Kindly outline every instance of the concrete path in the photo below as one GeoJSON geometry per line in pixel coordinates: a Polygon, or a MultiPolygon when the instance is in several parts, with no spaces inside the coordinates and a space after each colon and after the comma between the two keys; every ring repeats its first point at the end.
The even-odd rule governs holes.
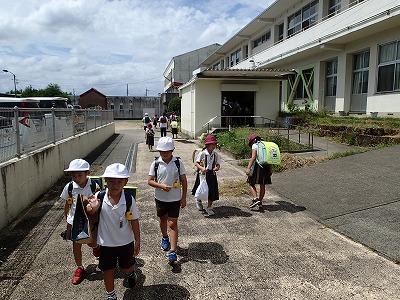
{"type": "MultiPolygon", "coordinates": [[[[397,209],[398,189],[395,178],[400,165],[395,155],[399,148],[395,147],[329,161],[315,166],[273,175],[273,183],[261,210],[248,210],[249,199],[248,195],[222,196],[215,204],[216,216],[208,217],[196,210],[193,197],[188,195],[188,206],[182,210],[179,222],[179,265],[173,269],[167,263],[165,253],[160,250],[160,234],[155,209],[153,190],[147,184],[147,174],[156,152],[149,152],[140,135],[144,133],[133,125],[131,130],[117,128],[119,135],[102,164],[126,160],[132,142],[138,146],[134,169],[129,182],[139,187],[138,207],[141,213],[140,219],[142,235],[141,252],[138,259],[139,284],[132,290],[124,287],[122,273],[116,274],[116,291],[119,299],[398,299],[400,291],[400,270],[397,264],[371,243],[367,243],[366,236],[373,242],[378,242],[370,233],[376,230],[374,237],[386,234],[386,245],[396,248],[395,232],[390,230],[398,217],[397,209]],[[359,240],[354,237],[357,232],[363,237],[359,240]],[[347,230],[355,234],[347,238],[347,230]]],[[[106,299],[101,273],[96,267],[96,261],[87,247],[84,252],[84,260],[87,270],[87,277],[78,287],[71,284],[74,267],[70,243],[62,241],[59,234],[64,228],[61,205],[56,196],[49,196],[34,206],[34,211],[47,204],[52,207],[44,212],[33,228],[26,231],[0,266],[0,298],[9,299],[106,299]]],[[[231,158],[222,154],[223,162],[218,177],[221,184],[245,181],[244,170],[233,163],[231,158]]],[[[175,140],[175,154],[182,158],[188,171],[189,186],[193,185],[192,152],[199,147],[193,141],[175,140]]],[[[6,234],[12,239],[12,229],[19,226],[15,225],[1,233],[0,242],[4,243],[6,234]]],[[[381,243],[381,249],[390,248],[381,243]]],[[[62,189],[61,183],[55,189],[62,189]]]]}

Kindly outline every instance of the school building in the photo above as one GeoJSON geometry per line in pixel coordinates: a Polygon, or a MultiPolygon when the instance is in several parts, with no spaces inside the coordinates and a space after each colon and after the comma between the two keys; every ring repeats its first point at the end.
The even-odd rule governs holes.
{"type": "MultiPolygon", "coordinates": [[[[203,125],[211,119],[222,127],[224,120],[224,100],[230,102],[229,107],[237,105],[248,115],[260,116],[270,119],[276,119],[280,111],[287,111],[297,107],[301,109],[325,110],[334,115],[381,116],[400,116],[400,1],[390,0],[277,0],[249,23],[200,64],[200,68],[195,71],[193,78],[179,88],[182,98],[182,132],[195,138],[204,131],[203,125]]],[[[254,118],[254,125],[264,122],[262,118],[254,118]]]]}

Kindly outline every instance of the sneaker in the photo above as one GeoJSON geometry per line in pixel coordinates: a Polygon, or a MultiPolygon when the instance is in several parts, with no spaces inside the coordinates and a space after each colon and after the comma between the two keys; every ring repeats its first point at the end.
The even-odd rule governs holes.
{"type": "Polygon", "coordinates": [[[196,200],[196,206],[199,211],[202,211],[204,209],[202,203],[202,201],[200,200],[196,200]]]}
{"type": "Polygon", "coordinates": [[[127,275],[127,280],[129,288],[131,288],[135,287],[137,279],[137,274],[133,271],[128,277],[127,275]]]}
{"type": "Polygon", "coordinates": [[[169,238],[167,237],[162,237],[161,246],[162,250],[164,251],[168,251],[170,249],[170,245],[169,238]]]}
{"type": "Polygon", "coordinates": [[[258,205],[261,209],[262,208],[263,204],[261,200],[260,200],[258,205]]]}
{"type": "Polygon", "coordinates": [[[210,207],[207,207],[205,210],[209,217],[210,216],[211,216],[215,214],[214,210],[210,207]]]}
{"type": "Polygon", "coordinates": [[[177,255],[175,251],[170,251],[168,254],[168,259],[169,263],[175,263],[177,260],[177,255]]]}
{"type": "Polygon", "coordinates": [[[92,248],[93,254],[96,258],[99,258],[100,256],[100,245],[95,246],[97,247],[92,248]]]}
{"type": "Polygon", "coordinates": [[[80,283],[83,279],[84,278],[85,270],[82,268],[78,267],[76,270],[74,275],[72,279],[72,284],[76,285],[80,283]]]}
{"type": "Polygon", "coordinates": [[[261,203],[261,201],[257,198],[256,198],[252,200],[252,202],[249,207],[252,208],[253,208],[261,203]]]}

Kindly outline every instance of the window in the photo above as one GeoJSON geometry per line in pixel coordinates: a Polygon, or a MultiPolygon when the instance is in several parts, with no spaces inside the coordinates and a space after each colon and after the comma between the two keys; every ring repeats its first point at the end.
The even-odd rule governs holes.
{"type": "Polygon", "coordinates": [[[133,105],[132,100],[129,100],[129,110],[133,111],[131,110],[133,110],[133,105]]]}
{"type": "Polygon", "coordinates": [[[370,54],[369,50],[359,54],[354,55],[353,79],[353,84],[352,93],[355,94],[363,94],[367,93],[368,86],[369,66],[369,60],[370,54]]]}
{"type": "Polygon", "coordinates": [[[329,4],[328,13],[329,16],[333,15],[341,10],[341,0],[329,0],[329,4]]]}
{"type": "Polygon", "coordinates": [[[238,50],[231,54],[230,59],[230,66],[233,66],[237,64],[241,61],[241,49],[238,49],[238,50]]]}
{"type": "Polygon", "coordinates": [[[400,41],[395,41],[390,43],[379,46],[378,71],[378,79],[377,92],[387,92],[400,91],[400,41]]]}
{"type": "Polygon", "coordinates": [[[110,109],[113,110],[114,110],[114,103],[112,100],[110,103],[110,109]]]}
{"type": "Polygon", "coordinates": [[[337,84],[337,73],[338,61],[336,58],[335,60],[327,62],[326,69],[326,96],[336,96],[337,84]]]}
{"type": "Polygon", "coordinates": [[[123,111],[124,109],[123,102],[120,102],[120,110],[123,111]]]}
{"type": "Polygon", "coordinates": [[[279,25],[278,26],[278,41],[282,41],[284,38],[284,25],[283,23],[279,25]]]}
{"type": "Polygon", "coordinates": [[[288,36],[294,35],[295,34],[303,30],[304,30],[313,25],[317,22],[318,12],[318,0],[316,0],[305,6],[300,10],[288,17],[288,36]]]}
{"type": "Polygon", "coordinates": [[[255,48],[260,45],[268,41],[271,37],[271,32],[269,31],[263,35],[255,40],[253,42],[253,48],[255,48]]]}
{"type": "Polygon", "coordinates": [[[212,68],[214,70],[220,70],[221,68],[221,63],[219,62],[215,64],[214,64],[212,68]]]}

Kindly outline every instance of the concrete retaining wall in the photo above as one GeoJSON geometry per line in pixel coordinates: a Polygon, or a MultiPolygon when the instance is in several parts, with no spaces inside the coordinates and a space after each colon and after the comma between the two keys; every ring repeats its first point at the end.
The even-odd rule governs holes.
{"type": "Polygon", "coordinates": [[[0,195],[0,229],[11,223],[18,215],[32,204],[35,200],[49,189],[64,175],[64,171],[68,166],[71,160],[77,158],[82,158],[88,155],[102,143],[115,133],[115,123],[109,124],[62,141],[56,144],[45,147],[18,159],[14,159],[1,165],[0,169],[1,173],[0,183],[3,191],[0,195]]]}

